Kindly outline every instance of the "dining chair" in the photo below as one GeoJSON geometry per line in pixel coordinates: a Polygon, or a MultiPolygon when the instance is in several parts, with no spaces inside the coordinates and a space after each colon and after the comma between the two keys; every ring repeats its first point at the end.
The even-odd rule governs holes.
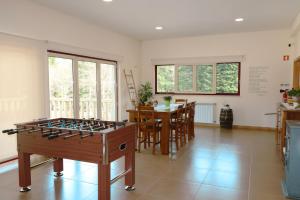
{"type": "Polygon", "coordinates": [[[170,134],[171,150],[172,152],[172,146],[173,142],[175,142],[177,152],[179,149],[179,143],[180,141],[180,146],[182,147],[186,140],[184,139],[185,137],[185,119],[184,121],[185,108],[178,108],[175,114],[171,116],[170,127],[170,134]]]}
{"type": "Polygon", "coordinates": [[[138,109],[138,118],[137,122],[138,126],[138,134],[137,138],[138,142],[138,152],[142,151],[141,150],[141,144],[144,144],[144,149],[147,149],[147,143],[149,148],[151,143],[152,145],[153,143],[152,149],[152,153],[155,154],[156,146],[156,145],[160,144],[160,139],[161,125],[160,121],[155,118],[155,112],[153,107],[147,106],[148,107],[143,106],[139,106],[138,109]]]}
{"type": "Polygon", "coordinates": [[[188,121],[189,125],[188,126],[189,130],[188,130],[190,138],[193,139],[195,137],[194,126],[195,110],[196,102],[192,102],[190,103],[189,118],[189,123],[188,121]]]}
{"type": "Polygon", "coordinates": [[[175,103],[178,104],[184,104],[184,106],[187,104],[188,100],[186,99],[175,99],[175,103]]]}
{"type": "Polygon", "coordinates": [[[187,103],[186,107],[185,108],[185,113],[184,118],[185,122],[184,120],[185,126],[185,134],[187,135],[188,139],[189,142],[192,138],[191,133],[191,128],[190,128],[192,120],[194,120],[190,117],[192,117],[192,103],[187,103]]]}

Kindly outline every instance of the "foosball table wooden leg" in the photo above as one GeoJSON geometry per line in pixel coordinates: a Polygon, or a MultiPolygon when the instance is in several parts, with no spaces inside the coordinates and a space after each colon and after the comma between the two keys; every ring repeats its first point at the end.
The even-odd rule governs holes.
{"type": "Polygon", "coordinates": [[[30,154],[28,153],[18,152],[18,162],[19,176],[19,180],[20,192],[27,192],[31,190],[31,188],[29,187],[31,184],[31,179],[30,162],[30,154]]]}
{"type": "Polygon", "coordinates": [[[62,170],[63,172],[63,159],[61,158],[57,158],[53,163],[53,164],[55,175],[53,176],[57,177],[61,177],[63,175],[62,170]]]}
{"type": "Polygon", "coordinates": [[[125,183],[126,187],[124,188],[128,191],[132,191],[136,189],[134,187],[135,181],[135,153],[134,151],[125,155],[125,171],[130,170],[125,176],[125,183]]]}
{"type": "Polygon", "coordinates": [[[99,162],[98,165],[98,200],[110,200],[110,167],[110,163],[106,165],[102,164],[102,162],[99,162]]]}

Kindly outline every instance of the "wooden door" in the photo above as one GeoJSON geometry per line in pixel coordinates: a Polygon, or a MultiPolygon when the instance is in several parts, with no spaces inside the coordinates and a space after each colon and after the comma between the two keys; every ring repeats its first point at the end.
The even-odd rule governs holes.
{"type": "Polygon", "coordinates": [[[300,88],[300,57],[294,61],[293,77],[293,88],[297,89],[300,88]]]}

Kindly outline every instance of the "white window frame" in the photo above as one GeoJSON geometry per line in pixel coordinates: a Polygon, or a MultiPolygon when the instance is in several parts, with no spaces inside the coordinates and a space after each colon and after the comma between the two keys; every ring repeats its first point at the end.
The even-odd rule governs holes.
{"type": "MultiPolygon", "coordinates": [[[[197,63],[189,64],[183,63],[177,64],[159,64],[154,67],[163,66],[171,66],[173,65],[175,68],[175,85],[174,92],[172,92],[170,93],[181,94],[201,94],[206,95],[204,94],[213,95],[238,95],[240,94],[240,90],[238,94],[235,93],[231,94],[220,94],[216,93],[217,76],[216,71],[217,73],[217,64],[220,63],[224,63],[222,62],[209,62],[207,63],[197,63]],[[201,66],[199,65],[209,65],[213,67],[213,74],[212,91],[210,92],[205,92],[197,91],[197,66],[201,66]],[[179,76],[178,72],[179,66],[192,66],[193,70],[192,74],[193,74],[192,80],[193,79],[192,91],[179,91],[179,82],[178,80],[179,76]]],[[[157,92],[158,88],[157,87],[155,92],[158,94],[166,94],[170,92],[167,92],[157,92]]],[[[240,63],[241,66],[241,62],[239,61],[230,61],[228,62],[223,62],[226,63],[240,63]]],[[[241,69],[239,67],[239,74],[241,69]]],[[[157,85],[158,85],[158,83],[154,83],[157,85]]],[[[238,84],[240,85],[240,81],[238,84]]],[[[157,77],[156,80],[154,81],[157,81],[157,77]]]]}
{"type": "MultiPolygon", "coordinates": [[[[118,120],[118,85],[117,87],[118,78],[117,74],[118,74],[117,62],[112,62],[108,61],[89,58],[82,57],[78,56],[73,56],[64,54],[48,52],[47,57],[47,61],[49,57],[54,57],[67,59],[71,59],[72,61],[72,69],[73,75],[72,73],[73,81],[73,108],[74,118],[79,118],[79,111],[80,111],[79,107],[80,103],[79,92],[78,68],[78,61],[91,62],[96,63],[96,87],[97,107],[97,118],[101,119],[102,112],[101,111],[101,64],[106,64],[113,65],[115,68],[115,83],[114,87],[115,93],[115,120],[118,120]]],[[[50,93],[48,99],[49,103],[48,107],[49,111],[48,112],[50,118],[50,93]]],[[[48,83],[48,93],[50,92],[50,86],[48,83]]],[[[49,62],[47,62],[47,66],[48,70],[49,70],[49,62]]],[[[49,83],[49,71],[48,72],[48,81],[49,83]]]]}

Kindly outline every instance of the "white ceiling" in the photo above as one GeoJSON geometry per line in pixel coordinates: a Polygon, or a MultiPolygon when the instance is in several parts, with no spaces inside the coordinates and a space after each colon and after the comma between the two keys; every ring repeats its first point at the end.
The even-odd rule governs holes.
{"type": "Polygon", "coordinates": [[[290,28],[293,21],[300,11],[300,0],[114,0],[110,3],[106,3],[101,0],[31,0],[44,5],[53,8],[89,21],[113,30],[133,37],[142,40],[172,37],[188,36],[253,31],[268,30],[290,28]],[[234,18],[242,17],[246,20],[241,23],[234,22],[234,18]],[[159,31],[155,30],[154,27],[159,25],[163,26],[165,30],[159,31]]]}

